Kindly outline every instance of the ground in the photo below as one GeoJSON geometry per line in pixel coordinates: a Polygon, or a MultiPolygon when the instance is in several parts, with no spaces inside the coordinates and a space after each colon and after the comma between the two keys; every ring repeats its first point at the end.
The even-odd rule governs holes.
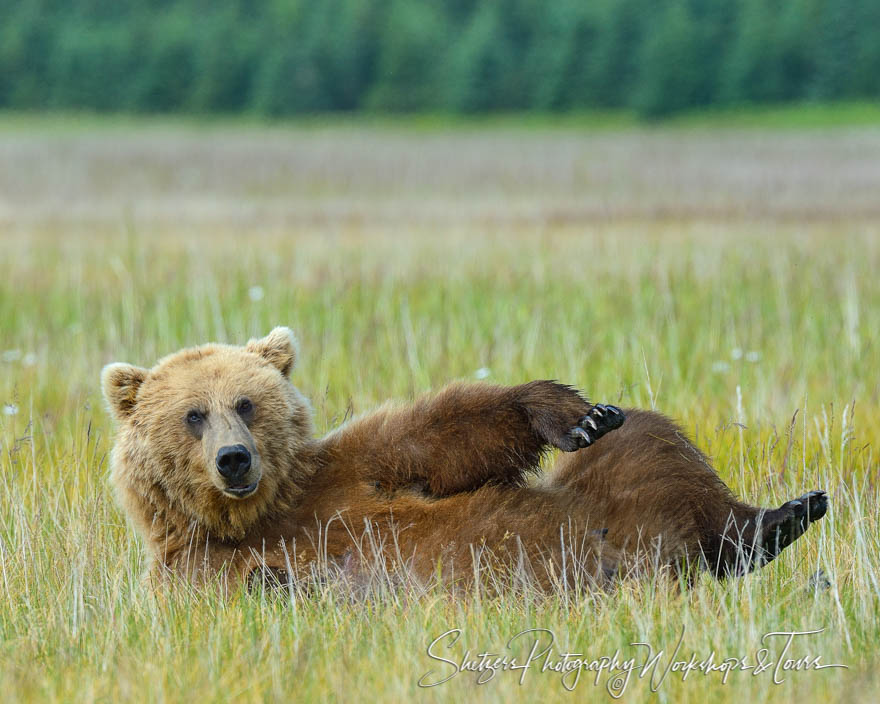
{"type": "Polygon", "coordinates": [[[876,127],[632,126],[462,124],[455,127],[339,124],[329,128],[84,120],[73,126],[0,119],[0,691],[22,701],[214,701],[315,700],[359,692],[383,701],[417,700],[603,697],[608,676],[583,672],[572,696],[553,672],[501,671],[479,688],[469,672],[427,690],[417,686],[451,674],[453,666],[428,656],[429,643],[451,629],[463,630],[455,646],[443,638],[431,652],[455,661],[487,650],[508,655],[507,640],[528,627],[552,630],[559,651],[646,659],[640,640],[665,651],[653,679],[630,677],[624,701],[875,701],[880,699],[880,538],[876,445],[880,432],[880,278],[880,131],[876,127]],[[142,549],[111,497],[107,477],[112,424],[101,402],[98,374],[106,361],[146,364],[185,345],[258,337],[277,324],[294,327],[303,344],[294,382],[314,403],[319,432],[390,397],[403,398],[458,378],[512,383],[556,377],[606,402],[657,408],[683,422],[735,492],[770,507],[817,487],[829,491],[831,512],[773,564],[749,577],[721,583],[706,578],[684,593],[660,584],[629,585],[600,597],[510,595],[466,602],[390,589],[352,603],[331,586],[300,601],[194,594],[182,588],[155,599],[141,582],[142,549]],[[680,658],[754,658],[764,644],[778,657],[783,638],[766,632],[822,630],[795,639],[786,658],[814,657],[850,668],[784,672],[732,672],[723,686],[720,673],[661,674],[681,636],[680,658]]]}

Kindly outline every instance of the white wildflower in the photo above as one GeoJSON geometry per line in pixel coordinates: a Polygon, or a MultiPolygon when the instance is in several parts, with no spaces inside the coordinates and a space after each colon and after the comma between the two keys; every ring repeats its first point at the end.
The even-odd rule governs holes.
{"type": "Polygon", "coordinates": [[[733,360],[740,360],[743,356],[743,350],[738,347],[731,349],[731,356],[733,360]]]}
{"type": "Polygon", "coordinates": [[[251,301],[257,302],[263,299],[265,294],[264,289],[260,286],[251,286],[248,291],[248,295],[251,301]]]}
{"type": "Polygon", "coordinates": [[[474,372],[474,377],[480,380],[488,378],[491,374],[491,370],[486,367],[481,367],[474,372]]]}
{"type": "Polygon", "coordinates": [[[16,415],[19,409],[18,406],[12,403],[6,403],[3,407],[3,411],[5,415],[10,416],[16,415]]]}
{"type": "Polygon", "coordinates": [[[729,371],[731,367],[729,363],[723,360],[719,360],[714,362],[712,366],[712,371],[716,373],[723,373],[729,371]]]}
{"type": "Polygon", "coordinates": [[[5,362],[10,363],[18,361],[21,357],[21,351],[17,349],[11,349],[3,352],[2,356],[2,360],[5,362]]]}
{"type": "Polygon", "coordinates": [[[753,363],[759,362],[761,358],[761,354],[759,351],[751,350],[745,354],[746,361],[753,363]]]}

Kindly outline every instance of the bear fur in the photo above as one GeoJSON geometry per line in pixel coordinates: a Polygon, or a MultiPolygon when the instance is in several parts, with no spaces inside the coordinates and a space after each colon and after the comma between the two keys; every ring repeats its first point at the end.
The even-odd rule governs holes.
{"type": "Polygon", "coordinates": [[[375,559],[390,569],[404,567],[418,579],[470,584],[484,567],[515,567],[541,585],[604,584],[628,570],[697,565],[719,576],[742,573],[768,562],[826,512],[825,492],[812,492],[770,511],[739,502],[680,428],[659,413],[591,404],[572,388],[549,380],[511,387],[458,383],[406,405],[386,405],[315,439],[309,403],[288,379],[298,354],[292,331],[280,327],[243,347],[213,344],[183,350],[162,359],[151,369],[112,363],[102,371],[102,390],[119,428],[112,454],[111,479],[121,504],[146,542],[154,573],[202,583],[220,574],[235,583],[268,573],[285,582],[303,580],[318,562],[356,570],[375,559]],[[555,447],[566,452],[547,475],[530,482],[544,453],[555,447]]]}

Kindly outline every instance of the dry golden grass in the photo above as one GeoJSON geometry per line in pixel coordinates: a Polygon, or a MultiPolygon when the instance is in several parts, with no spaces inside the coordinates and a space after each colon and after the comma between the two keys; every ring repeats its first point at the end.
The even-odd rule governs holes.
{"type": "Polygon", "coordinates": [[[796,642],[791,652],[850,667],[790,673],[776,686],[770,672],[680,676],[672,672],[656,689],[634,673],[623,696],[626,701],[877,701],[880,574],[876,440],[880,435],[880,280],[880,132],[870,128],[828,131],[636,129],[597,132],[462,128],[451,131],[352,127],[316,129],[95,124],[70,130],[5,125],[0,134],[0,689],[9,700],[59,701],[476,700],[607,698],[606,680],[585,671],[572,695],[557,674],[500,672],[484,686],[465,673],[434,689],[416,684],[427,671],[450,673],[450,666],[427,657],[429,642],[452,627],[464,632],[447,657],[504,650],[507,639],[526,628],[550,628],[564,650],[637,658],[639,640],[666,649],[660,672],[684,629],[681,655],[753,657],[768,631],[825,629],[796,642]],[[150,364],[163,353],[208,340],[239,342],[279,324],[291,325],[302,338],[303,356],[293,380],[313,401],[320,431],[389,397],[401,398],[479,373],[503,384],[550,376],[577,385],[595,399],[656,407],[681,420],[737,493],[771,506],[816,487],[830,491],[831,513],[776,562],[751,577],[719,584],[706,579],[685,594],[661,584],[628,584],[606,596],[505,594],[495,599],[450,600],[439,592],[417,595],[393,589],[353,602],[336,586],[291,600],[239,595],[228,601],[178,588],[155,599],[141,584],[142,549],[112,500],[106,477],[112,430],[98,391],[98,372],[110,360],[150,364]]]}

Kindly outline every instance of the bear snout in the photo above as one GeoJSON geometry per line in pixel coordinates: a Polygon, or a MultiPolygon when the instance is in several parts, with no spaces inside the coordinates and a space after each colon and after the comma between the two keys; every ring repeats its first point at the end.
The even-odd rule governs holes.
{"type": "Polygon", "coordinates": [[[219,472],[229,483],[234,484],[240,482],[250,470],[252,462],[249,450],[242,444],[223,446],[218,450],[216,458],[216,465],[219,472]]]}

